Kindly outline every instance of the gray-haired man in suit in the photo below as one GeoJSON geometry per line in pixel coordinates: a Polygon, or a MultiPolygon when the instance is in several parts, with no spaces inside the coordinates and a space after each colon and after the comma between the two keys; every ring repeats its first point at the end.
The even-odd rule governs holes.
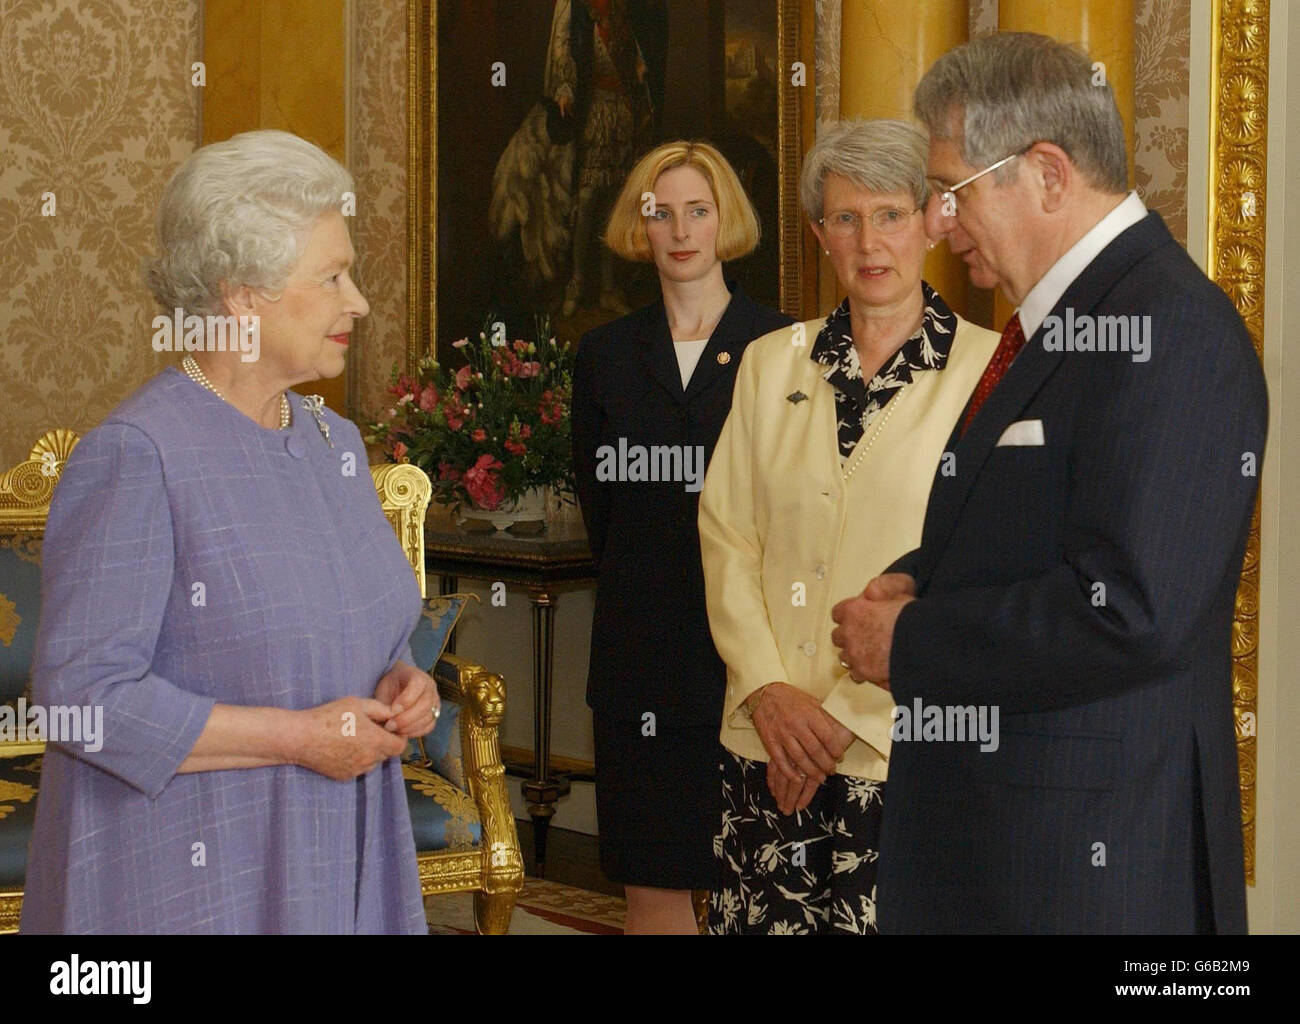
{"type": "Polygon", "coordinates": [[[915,112],[931,133],[929,173],[937,182],[927,225],[965,259],[975,285],[1000,288],[1019,307],[953,435],[932,487],[921,544],[835,611],[834,641],[855,678],[890,688],[899,706],[882,834],[878,901],[881,932],[1242,932],[1246,929],[1240,808],[1231,690],[1230,641],[1235,593],[1266,440],[1267,398],[1260,363],[1235,308],[1127,186],[1126,142],[1112,93],[1083,53],[1045,36],[1006,33],[976,39],[937,60],[917,88],[915,112]],[[995,742],[971,741],[963,723],[997,723],[995,742]]]}

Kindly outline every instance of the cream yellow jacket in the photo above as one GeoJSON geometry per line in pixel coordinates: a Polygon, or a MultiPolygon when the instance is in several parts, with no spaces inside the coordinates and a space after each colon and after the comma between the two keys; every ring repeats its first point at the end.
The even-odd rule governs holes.
{"type": "Polygon", "coordinates": [[[748,345],[739,368],[731,409],[712,458],[701,493],[699,523],[710,629],[728,673],[720,742],[742,757],[764,761],[769,757],[740,704],[763,684],[782,680],[821,699],[825,710],[857,736],[839,766],[843,774],[879,780],[886,778],[893,702],[889,694],[873,684],[855,684],[839,663],[839,653],[830,640],[833,604],[859,593],[870,579],[919,543],[928,496],[947,439],[998,343],[998,335],[960,319],[944,370],[920,372],[877,414],[847,461],[840,462],[834,387],[821,377],[826,367],[810,359],[811,345],[825,322],[824,318],[770,333],[748,345]]]}

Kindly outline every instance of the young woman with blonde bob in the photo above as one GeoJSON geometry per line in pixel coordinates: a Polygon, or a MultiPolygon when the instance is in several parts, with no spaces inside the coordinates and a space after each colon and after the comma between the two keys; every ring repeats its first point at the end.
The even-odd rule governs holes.
{"type": "Polygon", "coordinates": [[[720,819],[718,730],[723,704],[726,671],[709,634],[696,516],[705,467],[730,409],[736,370],[750,341],[790,323],[789,318],[757,304],[726,279],[723,263],[752,253],[760,236],[757,217],[732,168],[714,146],[682,141],[663,144],[638,161],[613,208],[604,239],[624,259],[655,263],[663,299],[590,332],[579,343],[573,395],[573,441],[578,493],[598,573],[587,696],[594,720],[597,808],[602,869],[627,887],[626,933],[695,933],[691,890],[714,887],[712,840],[720,819]]]}

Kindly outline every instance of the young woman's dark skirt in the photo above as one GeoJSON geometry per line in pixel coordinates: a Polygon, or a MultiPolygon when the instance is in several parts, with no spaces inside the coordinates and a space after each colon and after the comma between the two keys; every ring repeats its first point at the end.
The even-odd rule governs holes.
{"type": "Polygon", "coordinates": [[[721,819],[721,795],[717,766],[724,750],[718,740],[718,725],[672,727],[660,718],[652,730],[640,720],[614,720],[598,711],[593,714],[595,749],[596,795],[601,869],[610,880],[629,885],[674,889],[712,889],[718,875],[711,847],[721,819]]]}

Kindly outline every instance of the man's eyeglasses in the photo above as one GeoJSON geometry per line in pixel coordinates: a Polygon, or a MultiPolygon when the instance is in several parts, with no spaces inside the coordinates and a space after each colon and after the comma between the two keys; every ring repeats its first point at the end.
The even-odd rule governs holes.
{"type": "MultiPolygon", "coordinates": [[[[833,212],[819,219],[818,223],[823,225],[832,236],[842,239],[858,236],[863,220],[862,216],[855,211],[844,210],[833,212]]],[[[893,234],[903,229],[911,216],[919,212],[919,208],[909,211],[891,207],[886,207],[874,211],[868,219],[875,230],[882,234],[893,234]]]]}
{"type": "Polygon", "coordinates": [[[983,176],[992,172],[1028,152],[1037,143],[1030,143],[1021,150],[999,160],[980,171],[953,185],[947,186],[935,179],[929,179],[939,193],[944,216],[955,216],[957,203],[955,193],[983,176]]]}

